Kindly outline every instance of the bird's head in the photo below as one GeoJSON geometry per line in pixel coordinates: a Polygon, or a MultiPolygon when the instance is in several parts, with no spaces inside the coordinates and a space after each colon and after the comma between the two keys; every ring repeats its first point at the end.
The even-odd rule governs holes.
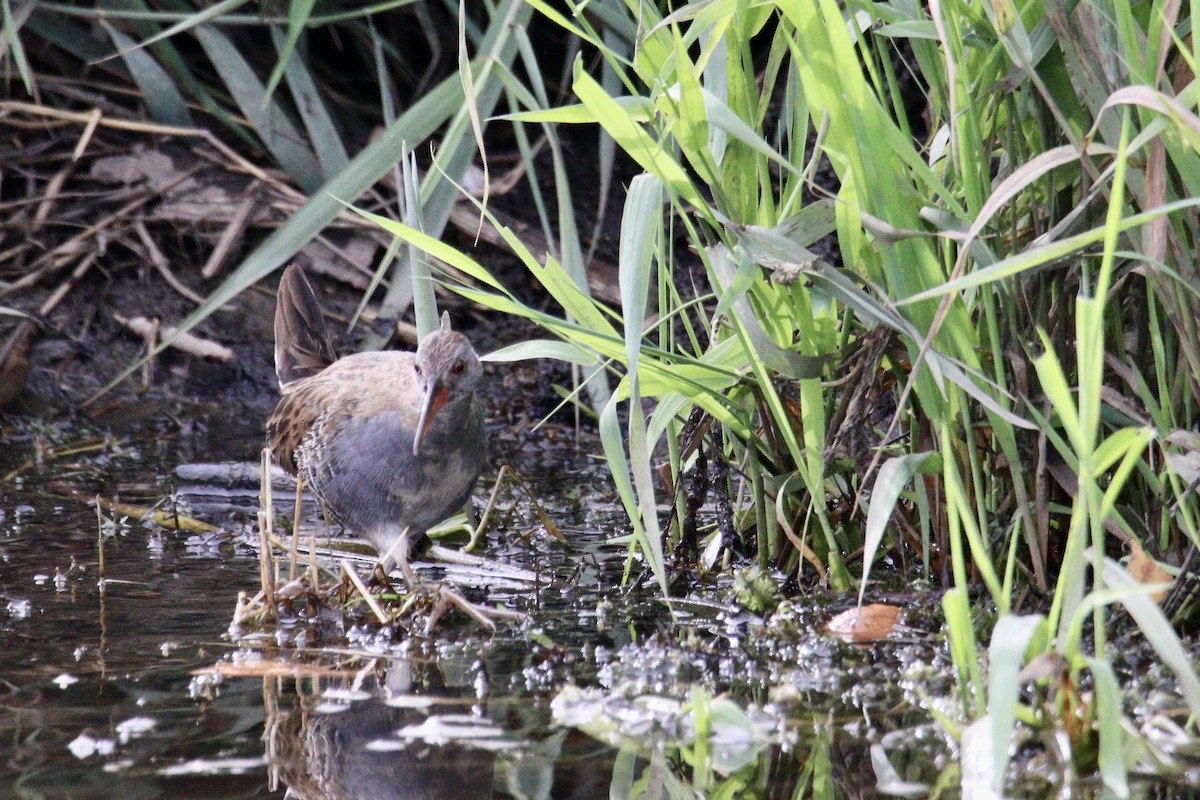
{"type": "Polygon", "coordinates": [[[422,443],[439,411],[445,406],[473,393],[482,374],[481,363],[469,340],[462,334],[451,330],[448,314],[443,312],[440,328],[423,338],[418,345],[414,365],[414,378],[423,398],[420,416],[413,446],[413,454],[418,455],[422,443]]]}

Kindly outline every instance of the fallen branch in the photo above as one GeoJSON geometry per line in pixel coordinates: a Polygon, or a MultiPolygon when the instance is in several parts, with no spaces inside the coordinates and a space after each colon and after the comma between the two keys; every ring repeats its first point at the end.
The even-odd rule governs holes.
{"type": "Polygon", "coordinates": [[[211,358],[226,363],[232,361],[235,354],[231,349],[218,343],[207,340],[189,333],[180,333],[176,338],[176,328],[172,326],[161,326],[156,322],[141,316],[126,318],[114,312],[114,318],[129,330],[148,340],[156,336],[167,339],[173,339],[171,346],[182,351],[204,358],[211,358]]]}

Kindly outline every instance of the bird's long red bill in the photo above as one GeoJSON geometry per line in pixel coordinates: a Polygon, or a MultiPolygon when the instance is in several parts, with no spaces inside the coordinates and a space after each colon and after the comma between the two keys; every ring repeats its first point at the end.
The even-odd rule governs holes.
{"type": "Polygon", "coordinates": [[[446,403],[448,399],[448,389],[437,380],[429,384],[425,394],[413,444],[413,454],[418,455],[422,443],[438,412],[446,403]]]}

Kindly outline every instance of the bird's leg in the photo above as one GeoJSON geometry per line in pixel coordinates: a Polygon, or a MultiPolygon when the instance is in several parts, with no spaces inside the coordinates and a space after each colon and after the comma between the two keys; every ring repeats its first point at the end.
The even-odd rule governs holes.
{"type": "Polygon", "coordinates": [[[410,528],[406,527],[385,553],[381,554],[380,561],[380,566],[385,576],[389,570],[390,562],[394,561],[401,571],[410,589],[416,587],[421,581],[409,562],[409,554],[410,528]]]}
{"type": "MultiPolygon", "coordinates": [[[[397,543],[399,550],[396,554],[397,562],[406,582],[410,589],[414,588],[421,582],[415,571],[411,566],[409,562],[410,549],[409,546],[409,537],[410,529],[406,527],[399,538],[397,543]]],[[[396,549],[395,546],[391,549],[396,549]]]]}
{"type": "Polygon", "coordinates": [[[440,619],[451,607],[456,607],[480,624],[492,631],[496,630],[498,620],[506,620],[523,623],[527,616],[517,611],[480,605],[467,600],[454,586],[441,581],[434,590],[436,594],[436,600],[427,620],[426,633],[432,632],[440,619]]]}
{"type": "MultiPolygon", "coordinates": [[[[435,585],[426,584],[417,574],[409,562],[411,529],[406,528],[381,558],[380,565],[386,577],[389,563],[394,560],[411,590],[433,595],[434,602],[426,623],[426,632],[432,632],[443,615],[453,607],[457,607],[478,623],[492,630],[496,630],[496,619],[524,620],[524,615],[504,609],[494,609],[478,605],[468,600],[454,587],[442,580],[435,585]]],[[[482,560],[477,557],[458,554],[469,560],[482,560]]]]}

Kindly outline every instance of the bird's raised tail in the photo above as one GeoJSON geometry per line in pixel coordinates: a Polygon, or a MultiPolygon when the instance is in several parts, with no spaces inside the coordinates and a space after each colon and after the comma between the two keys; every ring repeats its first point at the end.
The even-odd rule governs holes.
{"type": "Polygon", "coordinates": [[[318,374],[337,359],[319,302],[301,267],[294,264],[286,269],[279,283],[274,324],[276,373],[281,387],[296,380],[318,374]]]}

